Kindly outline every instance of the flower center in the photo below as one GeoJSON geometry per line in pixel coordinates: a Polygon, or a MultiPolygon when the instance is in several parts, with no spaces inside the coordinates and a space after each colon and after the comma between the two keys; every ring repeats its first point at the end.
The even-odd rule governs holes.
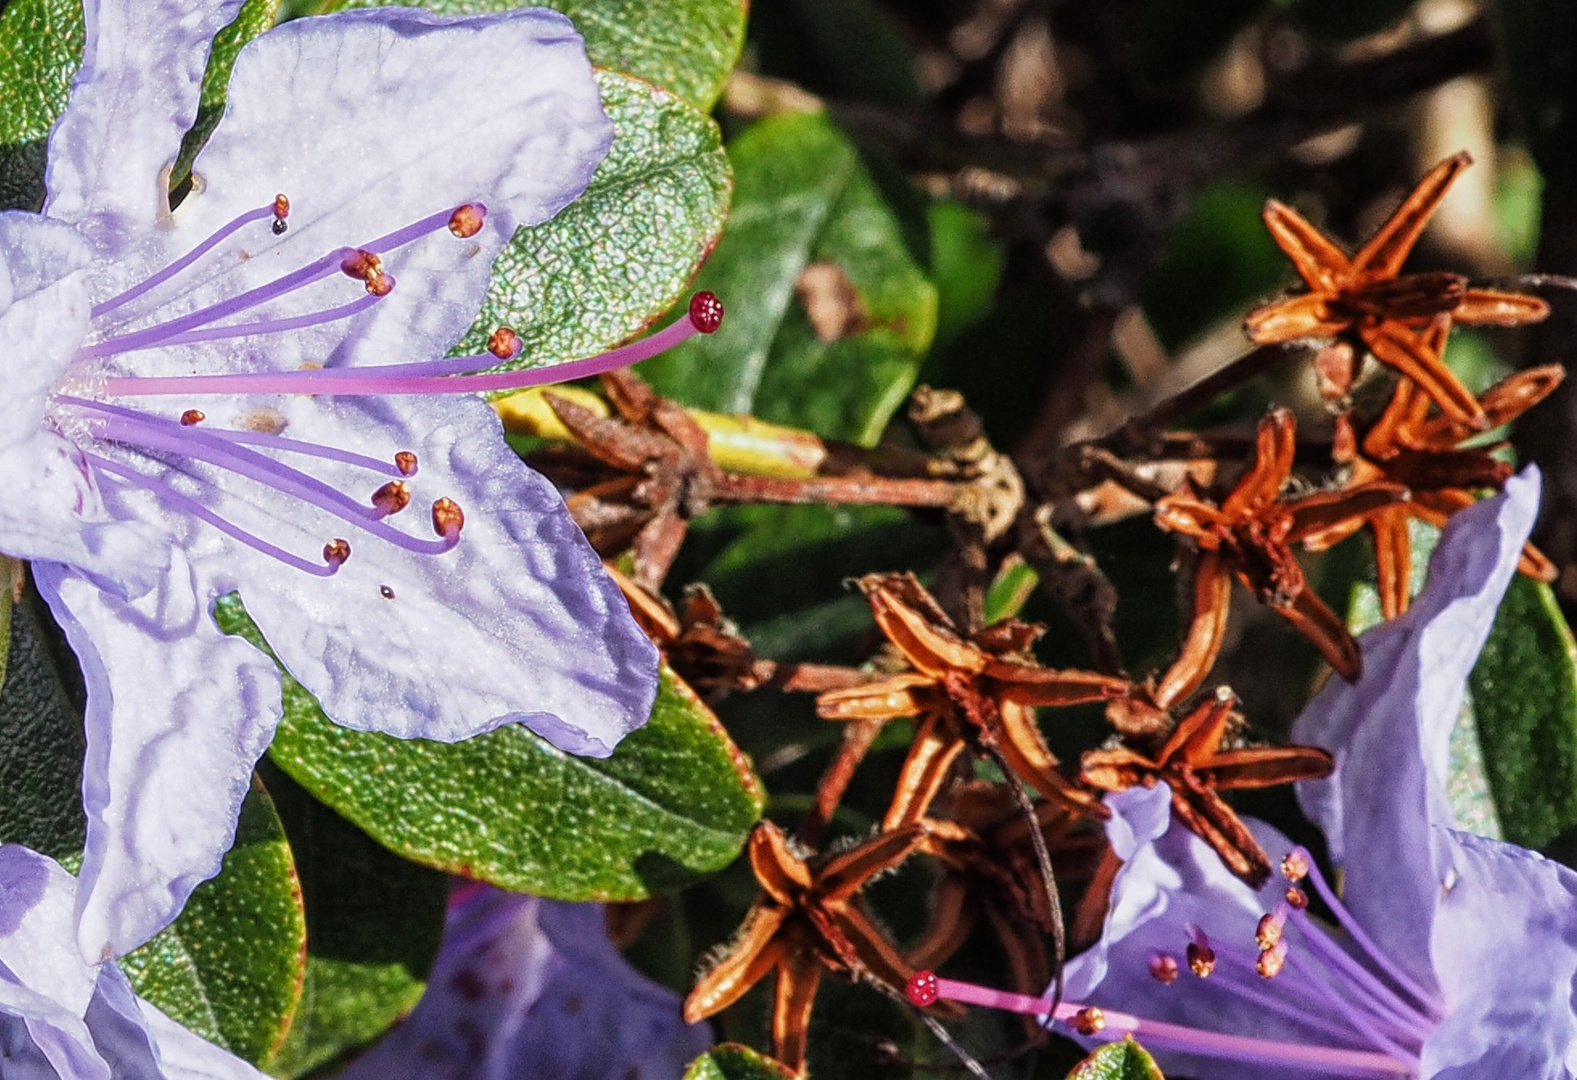
{"type": "MultiPolygon", "coordinates": [[[[1053,1008],[1052,1000],[1001,991],[920,972],[908,985],[909,1000],[921,1008],[941,999],[1049,1017],[1082,1035],[1116,1039],[1132,1034],[1146,1044],[1198,1056],[1290,1068],[1336,1076],[1418,1076],[1423,1042],[1445,1014],[1438,997],[1419,985],[1379,949],[1330,888],[1305,850],[1297,847],[1281,864],[1290,882],[1285,898],[1256,927],[1257,955],[1211,939],[1198,926],[1186,925],[1186,967],[1196,976],[1258,1008],[1293,1021],[1326,1039],[1320,1046],[1208,1031],[1066,1000],[1053,1008]],[[1307,879],[1346,931],[1353,947],[1344,949],[1307,915],[1307,897],[1297,885],[1307,879]]],[[[1149,974],[1161,986],[1177,982],[1182,967],[1175,956],[1157,951],[1147,958],[1149,974]]]]}
{"type": "Polygon", "coordinates": [[[127,463],[117,449],[160,463],[191,462],[237,477],[315,508],[379,540],[418,554],[441,555],[458,545],[465,519],[462,507],[445,495],[431,502],[432,539],[409,534],[387,521],[413,501],[410,479],[418,473],[417,455],[403,448],[386,461],[336,446],[283,437],[285,414],[267,406],[246,411],[238,431],[205,426],[208,414],[189,399],[264,394],[367,396],[487,393],[549,384],[594,375],[649,358],[699,333],[714,333],[723,315],[721,303],[708,291],[692,296],[687,317],[648,338],[594,357],[543,368],[478,374],[519,355],[523,343],[512,329],[500,326],[489,338],[487,353],[389,365],[333,368],[310,366],[295,371],[155,377],[120,374],[83,376],[83,370],[115,356],[230,339],[269,337],[351,318],[394,296],[397,283],[384,261],[409,244],[446,229],[457,239],[473,238],[485,224],[487,207],[478,201],[435,213],[358,247],[341,247],[273,280],[197,310],[112,336],[101,332],[106,317],[165,286],[238,232],[265,222],[276,237],[288,231],[289,199],[280,194],[270,204],[242,213],[183,256],[135,286],[92,307],[92,342],[79,349],[64,388],[53,396],[49,418],[58,430],[86,433],[89,445],[79,447],[85,470],[101,484],[149,491],[162,502],[289,566],[317,576],[332,576],[351,555],[350,541],[336,536],[323,546],[321,562],[292,553],[217,513],[207,502],[127,463]],[[288,316],[258,311],[337,275],[363,282],[363,294],[350,301],[288,316]],[[387,479],[364,501],[306,471],[314,463],[333,463],[387,479]],[[153,397],[184,399],[167,416],[110,401],[153,397]]]}

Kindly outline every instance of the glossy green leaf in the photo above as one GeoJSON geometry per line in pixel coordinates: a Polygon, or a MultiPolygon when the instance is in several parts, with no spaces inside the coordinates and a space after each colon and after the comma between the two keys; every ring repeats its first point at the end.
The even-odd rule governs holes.
{"type": "MultiPolygon", "coordinates": [[[[632,75],[670,91],[699,109],[708,110],[717,100],[743,46],[747,5],[741,0],[547,0],[542,5],[565,13],[584,37],[589,58],[597,66],[632,75]]],[[[426,0],[418,5],[440,14],[455,15],[510,11],[524,6],[514,0],[426,0]]],[[[347,8],[384,6],[399,0],[319,0],[308,8],[315,13],[347,8]]]]}
{"type": "Polygon", "coordinates": [[[177,920],[152,940],[120,961],[136,992],[186,1026],[254,1064],[264,1065],[286,1034],[301,995],[306,934],[301,892],[290,850],[274,803],[257,781],[242,806],[235,841],[218,876],[197,887],[177,920]]]}
{"type": "Polygon", "coordinates": [[[299,1076],[378,1036],[418,1002],[441,941],[450,881],[447,875],[398,857],[317,800],[266,759],[258,768],[275,797],[300,875],[307,927],[306,973],[300,1005],[284,1042],[268,1063],[268,1070],[282,1077],[299,1076]]]}
{"type": "Polygon", "coordinates": [[[643,365],[643,374],[662,392],[694,406],[726,412],[751,412],[764,419],[809,428],[827,436],[872,444],[909,391],[936,327],[937,292],[904,245],[897,219],[882,198],[851,141],[825,116],[794,112],[758,122],[728,146],[737,187],[727,230],[695,283],[717,293],[730,313],[717,333],[691,342],[643,365]],[[806,313],[807,298],[821,301],[820,337],[806,313]]]}
{"type": "MultiPolygon", "coordinates": [[[[286,677],[285,715],[269,753],[273,761],[309,791],[391,849],[418,862],[509,888],[565,900],[642,899],[656,889],[720,869],[734,859],[761,810],[764,800],[757,779],[713,715],[686,685],[665,668],[651,718],[606,760],[564,754],[520,725],[510,725],[454,745],[341,729],[327,720],[310,694],[286,677]]],[[[215,607],[222,627],[261,645],[263,640],[232,594],[215,607]]]]}
{"type": "Polygon", "coordinates": [[[85,753],[80,677],[71,665],[65,643],[54,630],[36,593],[31,593],[10,612],[9,644],[4,685],[0,687],[0,820],[0,843],[20,843],[61,861],[80,853],[85,842],[86,822],[81,800],[81,771],[85,753]]]}
{"type": "Polygon", "coordinates": [[[524,362],[536,367],[590,355],[633,336],[676,303],[722,228],[728,205],[731,172],[714,122],[670,94],[629,76],[603,71],[597,74],[605,108],[617,130],[612,148],[583,195],[549,222],[519,231],[495,262],[492,284],[474,328],[455,352],[481,353],[493,328],[508,324],[522,337],[524,362]]]}
{"type": "Polygon", "coordinates": [[[50,129],[65,105],[71,79],[79,65],[85,37],[81,0],[14,0],[0,7],[0,209],[40,209],[44,196],[43,181],[46,141],[50,129]]]}
{"type": "Polygon", "coordinates": [[[1543,847],[1564,830],[1577,826],[1577,646],[1549,586],[1518,576],[1511,583],[1486,645],[1469,679],[1474,711],[1487,776],[1505,839],[1527,847],[1543,847]]]}
{"type": "Polygon", "coordinates": [[[686,1070],[683,1080],[791,1080],[796,1074],[780,1062],[743,1045],[727,1043],[716,1046],[693,1061],[686,1070]]]}
{"type": "Polygon", "coordinates": [[[1130,1037],[1125,1037],[1122,1041],[1110,1043],[1101,1047],[1073,1068],[1067,1080],[1162,1080],[1162,1073],[1150,1055],[1130,1037]]]}

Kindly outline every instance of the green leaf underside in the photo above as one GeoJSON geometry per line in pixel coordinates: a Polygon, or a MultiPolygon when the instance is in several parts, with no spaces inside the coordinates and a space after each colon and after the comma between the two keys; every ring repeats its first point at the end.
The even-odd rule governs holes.
{"type": "Polygon", "coordinates": [[[780,1062],[743,1045],[727,1043],[716,1046],[693,1061],[686,1070],[683,1080],[790,1080],[795,1074],[780,1062]]]}
{"type": "Polygon", "coordinates": [[[253,1063],[263,1065],[284,1037],[300,1000],[305,959],[306,925],[291,851],[275,807],[260,783],[255,783],[242,808],[233,847],[225,857],[220,875],[196,888],[176,922],[120,962],[136,992],[197,1033],[253,1063]]]}
{"type": "Polygon", "coordinates": [[[1162,1074],[1152,1057],[1130,1037],[1125,1037],[1122,1041],[1110,1043],[1101,1047],[1073,1068],[1067,1080],[1162,1080],[1162,1074]]]}
{"type": "MultiPolygon", "coordinates": [[[[1577,825],[1577,647],[1549,586],[1518,575],[1511,580],[1484,648],[1470,675],[1462,713],[1452,737],[1447,794],[1460,826],[1476,833],[1539,849],[1577,825]]],[[[1411,525],[1414,597],[1421,591],[1430,554],[1440,532],[1415,521],[1411,525]]],[[[1361,584],[1355,589],[1349,621],[1355,633],[1379,622],[1378,600],[1371,585],[1361,584]]]]}
{"type": "Polygon", "coordinates": [[[299,1076],[380,1035],[418,1002],[442,938],[450,878],[445,874],[398,857],[317,800],[265,759],[258,768],[274,796],[300,872],[307,923],[306,975],[300,1005],[285,1040],[267,1064],[268,1070],[281,1077],[299,1076]]]}
{"type": "MultiPolygon", "coordinates": [[[[764,804],[759,782],[710,711],[683,683],[665,669],[650,720],[605,760],[569,756],[518,724],[452,745],[341,729],[327,720],[309,693],[286,676],[285,715],[269,753],[272,760],[309,791],[391,849],[415,861],[508,888],[568,900],[640,900],[658,888],[722,868],[736,856],[764,804]]],[[[224,628],[266,648],[233,594],[219,601],[215,614],[224,628]]]]}
{"type": "Polygon", "coordinates": [[[19,843],[61,861],[80,853],[85,842],[86,824],[80,793],[85,744],[80,708],[73,700],[55,656],[39,607],[42,603],[34,592],[11,612],[6,679],[0,690],[0,817],[0,843],[19,843]]]}
{"type": "MultiPolygon", "coordinates": [[[[743,45],[746,13],[743,0],[549,0],[541,5],[566,14],[584,37],[587,53],[593,64],[635,76],[665,89],[700,109],[708,111],[717,100],[743,45]]],[[[515,0],[427,0],[418,6],[443,15],[465,15],[507,12],[523,6],[515,0]]],[[[315,4],[315,12],[383,6],[399,0],[354,0],[331,2],[315,4]]]]}
{"type": "Polygon", "coordinates": [[[1506,840],[1528,847],[1543,847],[1565,830],[1577,825],[1577,658],[1573,638],[1549,586],[1518,575],[1511,583],[1487,642],[1469,680],[1486,771],[1506,840]]]}
{"type": "Polygon", "coordinates": [[[937,293],[904,246],[897,219],[882,198],[852,143],[822,114],[794,113],[761,120],[728,146],[735,172],[735,199],[727,230],[695,283],[716,292],[730,312],[717,334],[694,340],[642,366],[642,372],[659,391],[693,406],[727,412],[751,412],[765,419],[809,428],[827,436],[872,444],[910,388],[936,327],[937,293]],[[823,327],[838,337],[824,341],[816,333],[795,288],[804,270],[815,263],[824,284],[838,272],[857,301],[842,326],[823,327]]]}
{"type": "Polygon", "coordinates": [[[546,366],[592,355],[635,336],[678,301],[723,227],[731,186],[729,165],[716,124],[671,94],[625,74],[598,71],[604,107],[615,126],[615,141],[584,194],[550,221],[518,231],[494,263],[492,283],[475,325],[454,351],[457,355],[484,351],[488,335],[499,325],[509,325],[522,337],[522,363],[504,366],[546,366]]]}

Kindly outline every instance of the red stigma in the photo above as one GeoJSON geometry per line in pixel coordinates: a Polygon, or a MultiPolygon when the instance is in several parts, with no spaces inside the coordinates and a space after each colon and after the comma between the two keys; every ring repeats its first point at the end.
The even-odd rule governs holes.
{"type": "Polygon", "coordinates": [[[718,330],[724,315],[723,305],[714,292],[702,290],[691,297],[688,311],[689,319],[697,331],[704,334],[712,334],[718,330]]]}
{"type": "MultiPolygon", "coordinates": [[[[930,1007],[939,999],[939,983],[935,974],[928,970],[922,970],[911,977],[906,985],[905,994],[910,1003],[920,1008],[930,1007]]],[[[711,296],[710,292],[702,295],[711,296]]]]}

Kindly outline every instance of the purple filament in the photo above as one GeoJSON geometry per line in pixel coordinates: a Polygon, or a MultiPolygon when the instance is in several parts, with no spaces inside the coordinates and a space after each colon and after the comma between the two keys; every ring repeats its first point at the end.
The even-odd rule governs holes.
{"type": "Polygon", "coordinates": [[[1300,855],[1309,868],[1307,878],[1334,915],[1368,957],[1414,997],[1430,1018],[1438,1020],[1443,1017],[1444,1013],[1436,996],[1423,988],[1388,957],[1367,934],[1324,879],[1313,858],[1305,848],[1293,848],[1293,854],[1300,855]]]}
{"type": "MultiPolygon", "coordinates": [[[[408,476],[394,463],[330,446],[285,438],[267,433],[208,428],[201,433],[207,437],[259,446],[343,463],[404,480],[408,476]]],[[[61,394],[56,400],[61,403],[145,423],[153,423],[189,434],[190,429],[169,420],[122,407],[61,394]]]]}
{"type": "Polygon", "coordinates": [[[339,563],[324,564],[314,563],[282,549],[242,529],[212,511],[197,500],[181,494],[166,484],[115,463],[98,455],[87,453],[84,458],[99,470],[119,479],[124,483],[150,491],[158,498],[195,518],[204,521],[236,540],[287,565],[319,577],[333,576],[338,570],[339,563]]]}
{"type": "Polygon", "coordinates": [[[1262,984],[1267,981],[1251,969],[1246,972],[1251,979],[1240,979],[1241,966],[1235,962],[1219,967],[1206,981],[1210,984],[1260,1007],[1288,1018],[1334,1038],[1351,1040],[1354,1036],[1350,1029],[1326,1017],[1312,1013],[1305,1007],[1282,1000],[1262,984]]]}
{"type": "Polygon", "coordinates": [[[246,225],[258,221],[275,217],[273,202],[266,206],[244,213],[217,231],[187,254],[132,288],[93,307],[90,312],[90,317],[97,318],[145,294],[190,266],[225,239],[246,225]]]}
{"type": "Polygon", "coordinates": [[[120,354],[160,344],[187,331],[245,311],[341,272],[341,265],[356,249],[340,248],[299,269],[233,297],[164,323],[86,346],[79,351],[77,359],[89,359],[120,354]]]}
{"type": "Polygon", "coordinates": [[[382,522],[383,514],[375,507],[358,503],[338,490],[313,477],[254,452],[199,431],[157,420],[145,421],[116,417],[105,420],[99,437],[141,449],[163,451],[207,463],[295,497],[400,548],[420,554],[439,555],[453,549],[459,538],[458,532],[429,542],[406,534],[382,522]]]}
{"type": "Polygon", "coordinates": [[[123,348],[120,352],[129,352],[158,347],[170,347],[209,341],[284,332],[306,328],[352,317],[378,303],[384,296],[368,294],[346,304],[314,313],[237,325],[194,330],[171,337],[132,348],[123,348]]]}
{"type": "Polygon", "coordinates": [[[541,368],[485,374],[448,376],[418,375],[383,375],[377,367],[306,370],[297,372],[160,377],[112,377],[105,380],[104,393],[118,397],[207,394],[289,393],[370,396],[412,394],[485,393],[559,383],[620,368],[650,358],[696,335],[699,331],[688,318],[682,318],[665,329],[642,340],[590,358],[541,368]]]}
{"type": "Polygon", "coordinates": [[[1293,920],[1310,946],[1311,955],[1338,978],[1350,984],[1353,990],[1368,1000],[1376,1010],[1393,1018],[1401,1029],[1416,1035],[1428,1032],[1432,1020],[1398,995],[1318,929],[1304,912],[1296,912],[1293,920]]]}
{"type": "Polygon", "coordinates": [[[1304,977],[1304,982],[1313,989],[1320,998],[1332,1006],[1370,1040],[1371,1045],[1402,1061],[1409,1061],[1416,1069],[1418,1062],[1417,1053],[1402,1046],[1391,1038],[1376,1025],[1374,1017],[1366,1013],[1362,1007],[1346,999],[1334,988],[1308,970],[1296,954],[1289,954],[1285,964],[1304,977]]]}

